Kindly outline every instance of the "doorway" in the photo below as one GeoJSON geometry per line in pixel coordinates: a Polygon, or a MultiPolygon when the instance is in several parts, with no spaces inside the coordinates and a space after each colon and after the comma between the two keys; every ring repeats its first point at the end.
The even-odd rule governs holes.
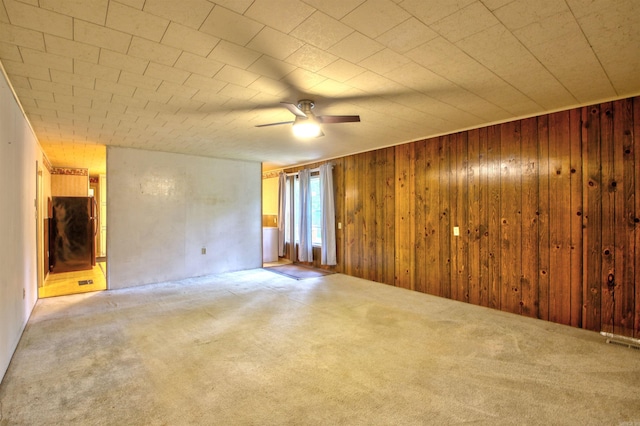
{"type": "MultiPolygon", "coordinates": [[[[85,176],[85,183],[73,190],[78,193],[68,194],[69,188],[52,190],[54,204],[76,200],[83,200],[78,202],[83,204],[86,199],[91,208],[83,209],[89,211],[88,215],[89,233],[92,237],[91,250],[95,262],[81,268],[55,268],[58,272],[52,273],[50,264],[46,266],[46,278],[43,283],[38,289],[38,296],[42,298],[107,290],[106,260],[106,175],[98,176],[85,176]]],[[[53,211],[55,207],[48,215],[51,226],[56,228],[53,211]]],[[[51,230],[49,242],[54,243],[55,230],[51,230]]],[[[52,174],[56,173],[55,168],[52,174]]],[[[47,201],[51,204],[51,200],[47,201]]]]}

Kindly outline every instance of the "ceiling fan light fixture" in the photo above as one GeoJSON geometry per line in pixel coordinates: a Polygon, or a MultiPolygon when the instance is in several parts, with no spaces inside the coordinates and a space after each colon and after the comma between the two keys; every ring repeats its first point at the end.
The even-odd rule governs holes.
{"type": "Polygon", "coordinates": [[[297,117],[292,127],[294,135],[299,138],[304,138],[302,139],[318,137],[321,133],[321,129],[319,125],[316,120],[311,119],[307,118],[303,118],[297,117]]]}

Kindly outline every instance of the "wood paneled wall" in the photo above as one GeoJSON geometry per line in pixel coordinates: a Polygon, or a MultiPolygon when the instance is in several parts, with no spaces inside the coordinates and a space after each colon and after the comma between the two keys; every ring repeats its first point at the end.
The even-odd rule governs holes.
{"type": "Polygon", "coordinates": [[[640,195],[640,135],[640,106],[640,98],[633,98],[506,123],[359,154],[333,160],[337,218],[343,229],[337,229],[339,272],[417,291],[572,326],[640,338],[640,246],[640,195]],[[454,236],[454,227],[459,228],[459,236],[454,236]]]}

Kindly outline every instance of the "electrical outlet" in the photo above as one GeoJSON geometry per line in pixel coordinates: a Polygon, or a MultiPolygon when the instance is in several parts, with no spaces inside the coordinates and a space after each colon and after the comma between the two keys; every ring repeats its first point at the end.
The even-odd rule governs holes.
{"type": "Polygon", "coordinates": [[[206,247],[203,247],[201,250],[201,254],[204,255],[206,255],[206,247]]]}
{"type": "Polygon", "coordinates": [[[454,227],[453,228],[453,235],[455,236],[459,236],[460,234],[459,229],[460,228],[456,226],[454,227]]]}
{"type": "Polygon", "coordinates": [[[23,288],[23,301],[26,297],[26,289],[23,288]]]}
{"type": "Polygon", "coordinates": [[[342,229],[342,225],[341,222],[337,222],[339,223],[336,225],[338,225],[338,229],[342,229]]]}

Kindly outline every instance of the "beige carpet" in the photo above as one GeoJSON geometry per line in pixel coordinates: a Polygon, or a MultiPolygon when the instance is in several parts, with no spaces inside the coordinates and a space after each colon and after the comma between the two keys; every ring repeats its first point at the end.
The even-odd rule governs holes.
{"type": "Polygon", "coordinates": [[[310,425],[515,424],[640,424],[640,351],[607,344],[599,334],[520,317],[337,274],[299,281],[258,269],[123,290],[40,299],[0,389],[0,425],[310,425]]]}

